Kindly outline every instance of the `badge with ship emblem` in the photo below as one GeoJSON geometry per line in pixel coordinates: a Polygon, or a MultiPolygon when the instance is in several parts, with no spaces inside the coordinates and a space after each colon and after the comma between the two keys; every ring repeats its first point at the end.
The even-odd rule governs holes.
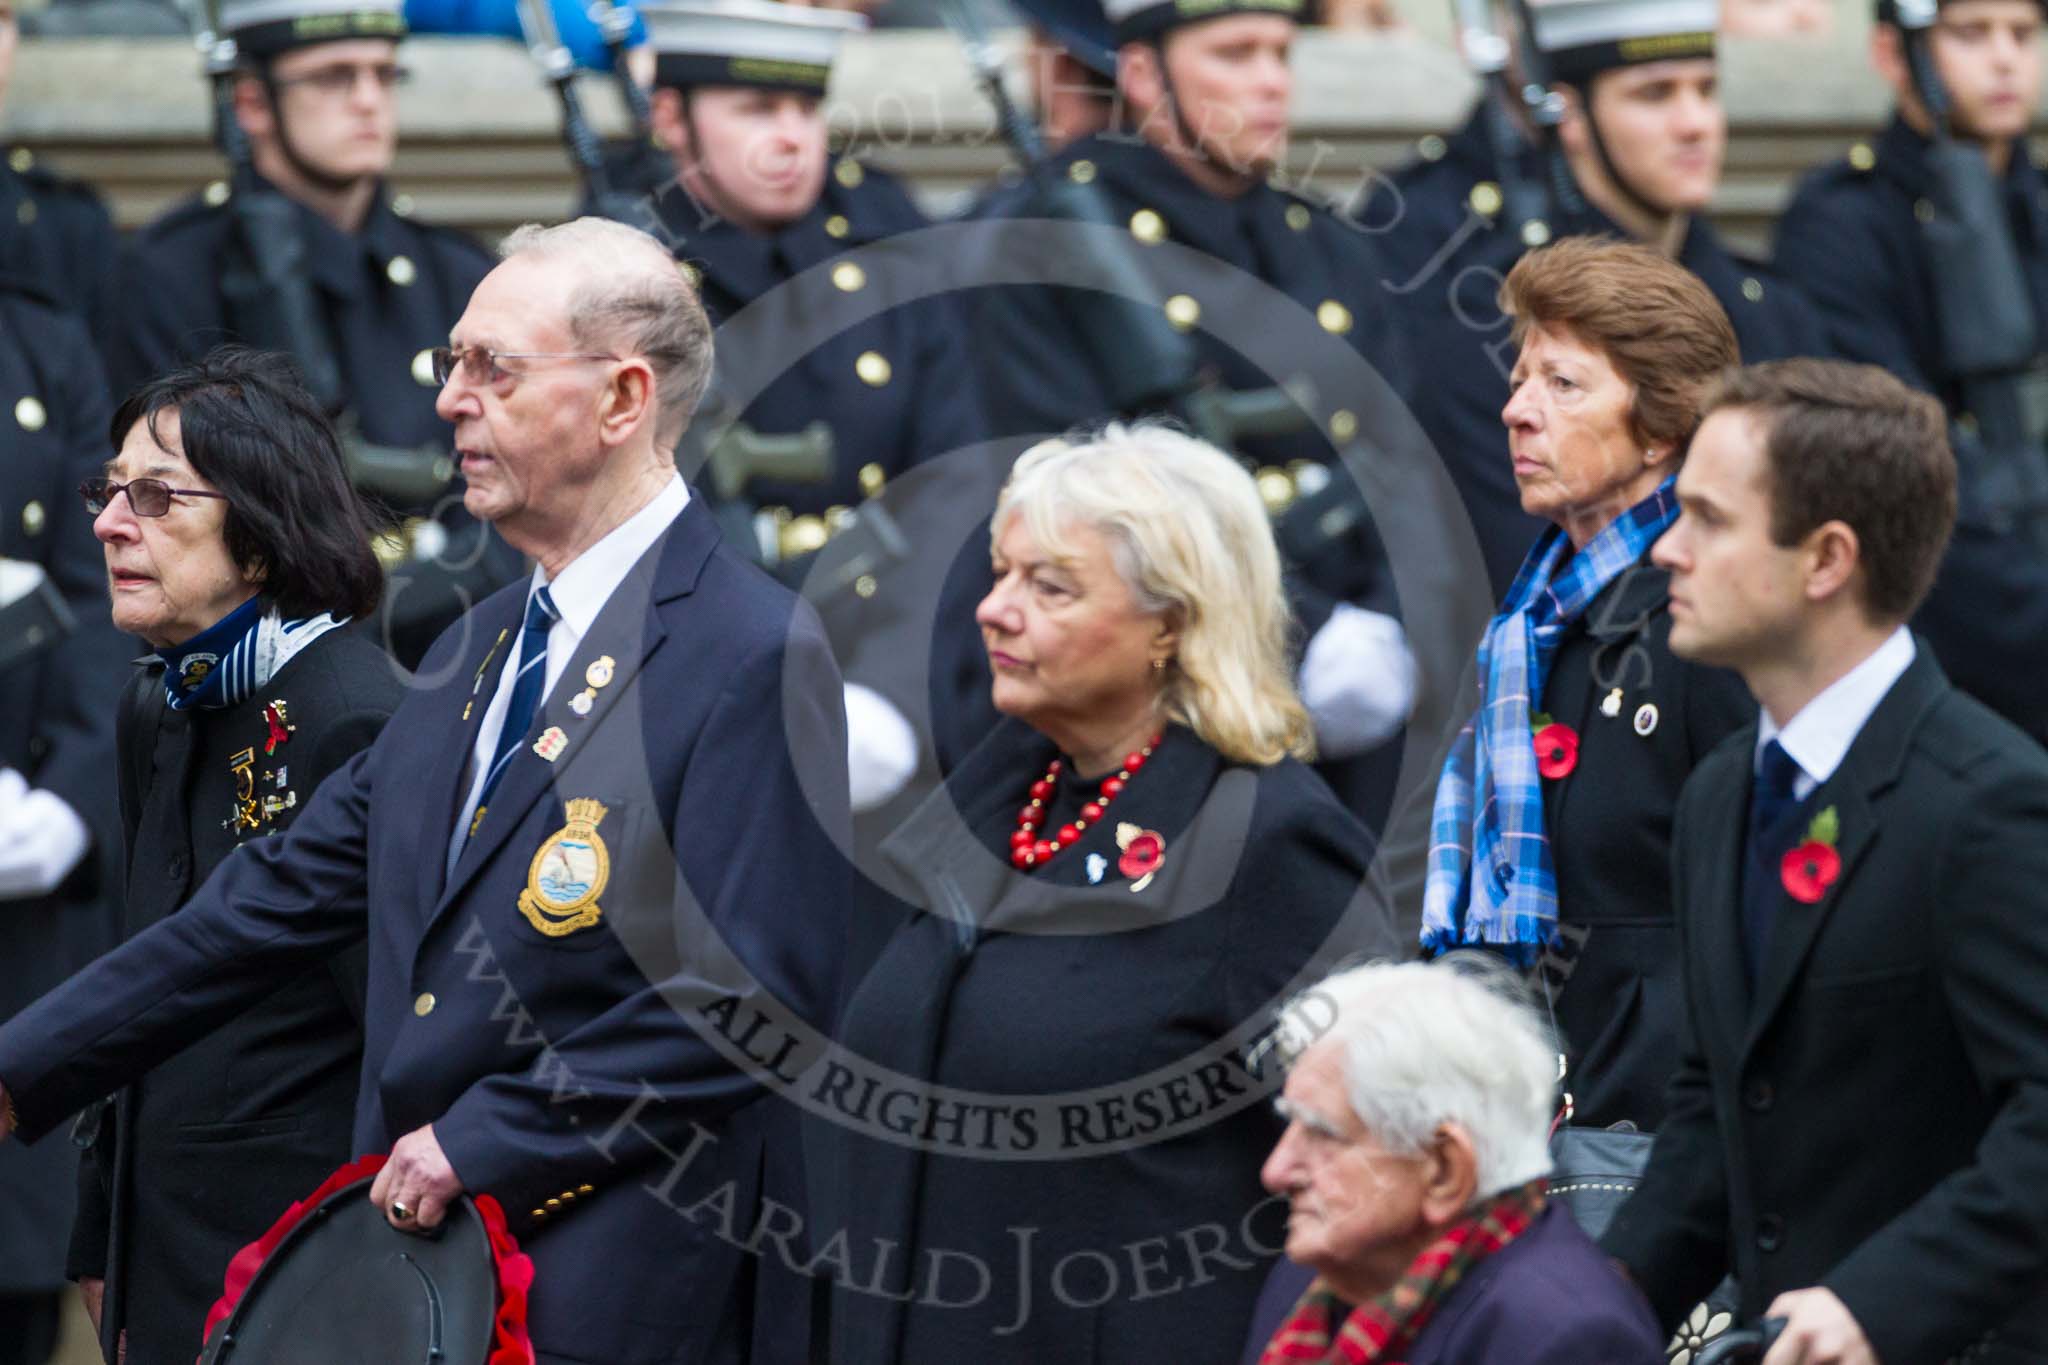
{"type": "Polygon", "coordinates": [[[609,854],[597,828],[608,809],[595,799],[581,798],[566,803],[566,825],[543,842],[530,865],[527,885],[518,902],[521,913],[536,930],[549,937],[559,937],[597,925],[603,913],[597,898],[604,893],[609,874],[609,854]]]}

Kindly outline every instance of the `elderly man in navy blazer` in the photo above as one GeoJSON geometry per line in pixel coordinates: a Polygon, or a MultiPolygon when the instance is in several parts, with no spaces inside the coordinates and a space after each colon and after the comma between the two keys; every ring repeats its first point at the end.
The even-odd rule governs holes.
{"type": "Polygon", "coordinates": [[[401,1229],[430,1230],[461,1191],[496,1196],[537,1267],[528,1320],[541,1361],[631,1365],[740,1358],[755,1277],[743,1263],[782,1101],[766,1094],[801,1072],[832,1000],[846,886],[846,785],[840,681],[819,627],[794,597],[725,549],[707,509],[679,478],[671,454],[710,372],[711,331],[695,295],[653,240],[618,224],[586,220],[514,233],[436,359],[440,413],[454,424],[470,509],[538,563],[531,579],[487,599],[436,643],[379,742],[321,786],[288,835],[238,850],[185,907],[0,1028],[0,1075],[11,1120],[30,1137],[133,1077],[299,969],[368,938],[366,1051],[354,1134],[358,1150],[391,1152],[370,1196],[401,1229]]]}
{"type": "Polygon", "coordinates": [[[2015,1364],[2048,1359],[2048,758],[2024,733],[1952,688],[1905,622],[1933,581],[1956,509],[1956,474],[1939,405],[1875,368],[1794,360],[1738,372],[1712,401],[1676,486],[1682,515],[1652,553],[1672,574],[1672,649],[1738,671],[1762,705],[1758,723],[1724,741],[1687,783],[1677,812],[1673,881],[1683,951],[1687,1038],[1645,1179],[1604,1240],[1669,1325],[1731,1270],[1746,1313],[1789,1320],[1764,1365],[1917,1365],[1954,1358],[2015,1364]]]}

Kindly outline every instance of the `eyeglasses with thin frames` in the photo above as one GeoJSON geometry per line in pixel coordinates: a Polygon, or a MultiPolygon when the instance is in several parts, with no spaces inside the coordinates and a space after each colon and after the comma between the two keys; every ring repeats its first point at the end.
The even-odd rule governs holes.
{"type": "Polygon", "coordinates": [[[388,93],[410,82],[412,74],[410,69],[401,65],[387,63],[364,65],[341,64],[320,68],[302,75],[276,79],[274,83],[278,88],[304,87],[327,99],[338,100],[350,95],[364,76],[368,76],[381,91],[388,93]]]}
{"type": "Polygon", "coordinates": [[[210,491],[173,488],[162,480],[151,478],[136,479],[124,485],[104,476],[83,481],[78,487],[78,491],[90,513],[96,517],[106,509],[117,495],[127,493],[132,512],[139,517],[159,517],[168,514],[174,496],[194,497],[229,500],[228,495],[210,491]]]}
{"type": "Polygon", "coordinates": [[[499,383],[509,378],[518,378],[523,371],[505,369],[499,362],[506,360],[532,361],[543,360],[594,362],[618,360],[616,355],[592,353],[526,353],[493,351],[485,346],[433,348],[429,353],[433,376],[437,385],[446,385],[459,366],[466,380],[475,384],[499,383]]]}

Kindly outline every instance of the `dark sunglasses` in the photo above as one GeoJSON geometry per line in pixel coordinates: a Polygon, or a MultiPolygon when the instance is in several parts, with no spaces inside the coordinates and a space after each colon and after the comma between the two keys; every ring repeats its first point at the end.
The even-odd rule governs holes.
{"type": "Polygon", "coordinates": [[[117,495],[126,492],[133,514],[140,517],[157,517],[165,515],[170,509],[174,495],[228,500],[228,495],[208,491],[173,488],[161,480],[150,478],[136,479],[124,485],[103,476],[86,480],[78,486],[78,491],[90,513],[96,517],[108,507],[117,495]]]}
{"type": "Polygon", "coordinates": [[[432,348],[429,353],[433,377],[437,385],[445,385],[459,368],[466,380],[474,384],[497,383],[509,378],[515,378],[522,372],[503,368],[498,362],[507,359],[519,360],[610,361],[618,359],[615,355],[590,353],[532,353],[496,352],[481,346],[432,348]]]}

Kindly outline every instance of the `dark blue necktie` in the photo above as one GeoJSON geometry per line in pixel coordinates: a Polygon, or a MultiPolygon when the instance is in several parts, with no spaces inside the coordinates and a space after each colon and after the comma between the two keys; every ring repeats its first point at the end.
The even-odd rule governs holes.
{"type": "Polygon", "coordinates": [[[1745,971],[1753,989],[1767,948],[1778,904],[1782,901],[1781,866],[1783,855],[1792,845],[1788,827],[1802,804],[1795,794],[1796,783],[1803,770],[1775,738],[1764,746],[1753,780],[1743,878],[1743,943],[1745,971]]]}
{"type": "Polygon", "coordinates": [[[545,585],[529,597],[516,658],[519,669],[491,763],[477,799],[477,810],[480,815],[511,759],[524,740],[542,696],[546,671],[548,634],[560,615],[545,585]]]}

